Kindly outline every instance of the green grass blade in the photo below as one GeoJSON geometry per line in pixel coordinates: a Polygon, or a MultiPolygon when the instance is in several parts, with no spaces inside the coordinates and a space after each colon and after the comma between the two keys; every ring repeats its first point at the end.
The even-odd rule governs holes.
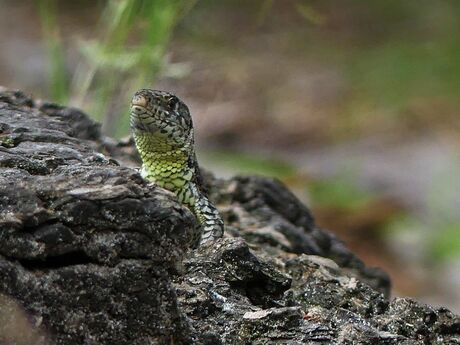
{"type": "Polygon", "coordinates": [[[67,73],[65,64],[64,49],[60,35],[59,27],[56,18],[57,9],[55,0],[39,0],[38,2],[39,14],[42,26],[43,36],[45,41],[49,62],[49,81],[50,93],[53,100],[57,102],[64,103],[69,99],[69,91],[67,73]]]}

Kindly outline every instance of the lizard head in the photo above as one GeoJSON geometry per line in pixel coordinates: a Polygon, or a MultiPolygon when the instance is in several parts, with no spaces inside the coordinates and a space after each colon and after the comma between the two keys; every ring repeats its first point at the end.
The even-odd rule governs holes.
{"type": "Polygon", "coordinates": [[[167,125],[171,127],[179,126],[186,130],[192,129],[192,122],[188,107],[178,97],[171,93],[163,91],[147,89],[141,89],[135,93],[132,99],[130,110],[130,125],[133,130],[140,131],[155,132],[167,125]]]}

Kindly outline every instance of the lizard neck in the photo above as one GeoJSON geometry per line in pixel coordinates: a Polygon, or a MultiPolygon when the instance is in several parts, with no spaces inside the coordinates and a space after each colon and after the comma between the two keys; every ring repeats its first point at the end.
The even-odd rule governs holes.
{"type": "MultiPolygon", "coordinates": [[[[134,136],[135,143],[143,163],[141,174],[143,177],[162,186],[171,179],[176,177],[183,176],[190,180],[193,173],[189,164],[189,159],[193,154],[193,147],[188,145],[180,146],[172,141],[166,136],[159,133],[137,132],[134,136]]],[[[175,187],[166,185],[167,189],[175,189],[175,187]]]]}

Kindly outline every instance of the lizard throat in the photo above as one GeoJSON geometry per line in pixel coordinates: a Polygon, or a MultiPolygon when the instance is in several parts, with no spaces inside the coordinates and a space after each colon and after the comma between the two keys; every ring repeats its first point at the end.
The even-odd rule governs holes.
{"type": "Polygon", "coordinates": [[[143,162],[142,175],[149,180],[169,189],[174,190],[178,187],[183,186],[182,182],[169,186],[169,182],[182,176],[187,175],[187,179],[191,179],[192,175],[188,176],[190,169],[188,165],[188,160],[189,154],[185,148],[181,147],[175,147],[169,142],[167,137],[154,133],[137,133],[135,137],[136,146],[143,162]],[[176,184],[181,185],[176,187],[176,184]]]}

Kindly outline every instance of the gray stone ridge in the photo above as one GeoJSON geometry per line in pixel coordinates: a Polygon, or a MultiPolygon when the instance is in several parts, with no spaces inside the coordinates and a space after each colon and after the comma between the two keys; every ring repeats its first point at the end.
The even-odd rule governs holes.
{"type": "Polygon", "coordinates": [[[226,180],[215,179],[210,173],[205,173],[206,183],[213,201],[226,221],[226,236],[210,245],[190,250],[190,241],[195,237],[196,221],[190,211],[178,203],[172,193],[144,181],[135,168],[140,164],[131,140],[119,142],[101,135],[99,126],[78,110],[32,99],[21,92],[2,89],[0,93],[0,344],[36,345],[75,344],[325,344],[460,344],[460,318],[445,308],[427,306],[408,298],[390,299],[390,280],[382,270],[367,267],[331,233],[317,227],[309,210],[277,180],[252,176],[241,176],[226,180]]]}

